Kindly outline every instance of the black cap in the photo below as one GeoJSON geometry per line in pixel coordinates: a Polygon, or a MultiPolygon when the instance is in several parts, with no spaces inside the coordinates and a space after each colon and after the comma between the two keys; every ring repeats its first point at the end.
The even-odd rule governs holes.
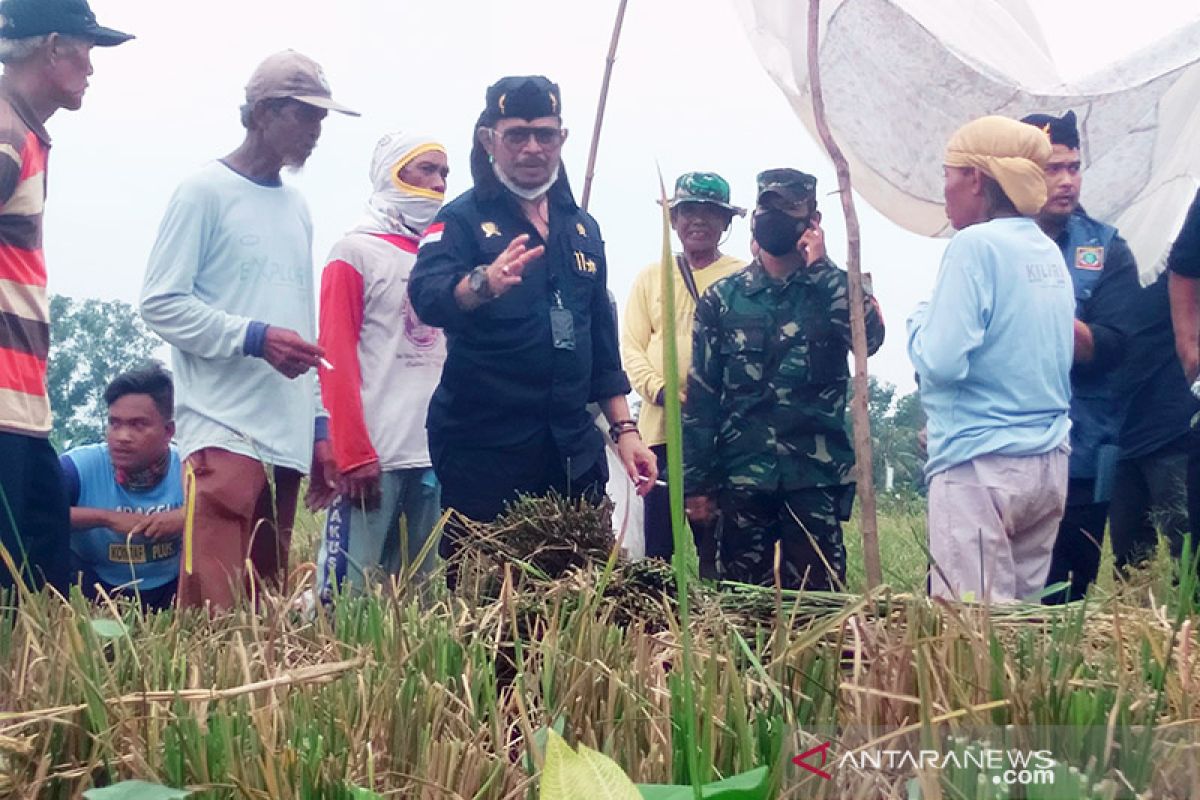
{"type": "Polygon", "coordinates": [[[481,124],[490,125],[503,118],[534,119],[549,116],[561,116],[561,95],[558,85],[543,76],[509,76],[501,79],[487,89],[486,105],[481,124]]]}
{"type": "Polygon", "coordinates": [[[96,18],[85,0],[3,0],[0,4],[0,39],[16,40],[53,33],[89,40],[97,46],[115,46],[134,38],[132,35],[98,25],[96,18]]]}
{"type": "Polygon", "coordinates": [[[775,195],[786,204],[794,206],[808,205],[806,213],[810,214],[816,210],[816,178],[800,171],[788,168],[779,168],[762,171],[757,177],[757,205],[761,205],[775,195]]]}
{"type": "Polygon", "coordinates": [[[1039,128],[1048,134],[1052,144],[1062,145],[1071,149],[1078,149],[1080,145],[1080,140],[1076,116],[1073,111],[1067,111],[1061,118],[1045,114],[1031,114],[1024,117],[1020,121],[1039,128]]]}

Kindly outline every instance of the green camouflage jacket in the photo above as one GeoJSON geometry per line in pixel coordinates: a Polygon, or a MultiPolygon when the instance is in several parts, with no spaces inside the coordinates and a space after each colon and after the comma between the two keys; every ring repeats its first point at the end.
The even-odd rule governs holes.
{"type": "MultiPolygon", "coordinates": [[[[844,422],[850,373],[848,359],[851,347],[847,274],[827,259],[807,269],[798,270],[781,283],[770,277],[758,261],[712,286],[698,302],[693,333],[693,356],[683,417],[685,492],[689,495],[711,494],[723,489],[791,490],[849,483],[854,456],[844,422]]],[[[884,340],[884,324],[877,304],[869,294],[865,299],[868,352],[875,353],[884,340]]]]}

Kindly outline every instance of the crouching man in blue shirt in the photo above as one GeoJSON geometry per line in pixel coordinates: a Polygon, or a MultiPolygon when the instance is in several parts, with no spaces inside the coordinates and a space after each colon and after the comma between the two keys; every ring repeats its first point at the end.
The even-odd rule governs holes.
{"type": "Polygon", "coordinates": [[[184,520],[184,498],[179,455],[170,443],[176,429],[172,418],[173,388],[171,376],[158,364],[119,375],[106,388],[104,398],[109,410],[105,443],[74,448],[61,457],[71,510],[73,576],[78,578],[85,595],[94,600],[102,588],[106,593],[136,595],[146,609],[168,608],[175,598],[184,520]]]}

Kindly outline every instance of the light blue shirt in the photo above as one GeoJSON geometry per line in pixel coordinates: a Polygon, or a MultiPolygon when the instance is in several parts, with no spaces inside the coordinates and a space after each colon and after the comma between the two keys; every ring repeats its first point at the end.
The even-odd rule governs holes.
{"type": "MultiPolygon", "coordinates": [[[[179,577],[181,536],[151,539],[138,535],[129,537],[103,527],[72,531],[70,547],[79,567],[90,569],[109,587],[122,586],[136,581],[139,589],[145,591],[159,587],[179,577]]],[[[157,486],[145,491],[130,491],[118,484],[107,444],[96,444],[76,448],[64,454],[61,459],[72,464],[78,477],[78,496],[72,498],[72,506],[149,514],[181,508],[184,501],[183,483],[179,453],[171,447],[168,473],[157,486]]]]}
{"type": "Polygon", "coordinates": [[[946,248],[931,302],[919,306],[908,321],[908,352],[919,376],[922,405],[928,418],[927,477],[985,454],[1023,456],[1047,453],[1063,444],[1069,433],[1070,372],[1073,355],[1074,298],[1071,281],[1060,250],[1029,217],[1013,217],[973,225],[957,233],[946,248]]]}
{"type": "Polygon", "coordinates": [[[141,311],[147,325],[171,345],[176,404],[176,435],[183,458],[205,447],[216,447],[276,465],[308,472],[313,446],[315,418],[321,410],[314,371],[290,381],[262,359],[244,353],[246,334],[252,320],[293,330],[309,342],[316,342],[316,314],[312,254],[312,226],[307,206],[297,190],[287,185],[266,186],[253,182],[219,162],[213,162],[182,183],[168,205],[150,258],[142,293],[141,311]]]}

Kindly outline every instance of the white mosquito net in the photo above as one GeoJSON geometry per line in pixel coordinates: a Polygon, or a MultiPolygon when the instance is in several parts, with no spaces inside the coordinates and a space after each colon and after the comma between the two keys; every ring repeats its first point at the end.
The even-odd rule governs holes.
{"type": "MultiPolygon", "coordinates": [[[[1037,112],[1059,115],[1072,108],[1079,119],[1085,176],[1082,203],[1089,213],[1118,227],[1133,249],[1145,283],[1159,272],[1196,189],[1200,175],[1200,18],[1164,36],[1159,42],[1079,81],[1063,80],[1025,0],[822,0],[820,62],[827,114],[832,132],[848,158],[855,190],[893,222],[915,233],[932,236],[950,233],[943,209],[941,167],[944,142],[960,124],[986,113],[1018,117],[1037,112]]],[[[814,137],[807,64],[808,3],[804,0],[735,0],[760,59],[814,137]]]]}

